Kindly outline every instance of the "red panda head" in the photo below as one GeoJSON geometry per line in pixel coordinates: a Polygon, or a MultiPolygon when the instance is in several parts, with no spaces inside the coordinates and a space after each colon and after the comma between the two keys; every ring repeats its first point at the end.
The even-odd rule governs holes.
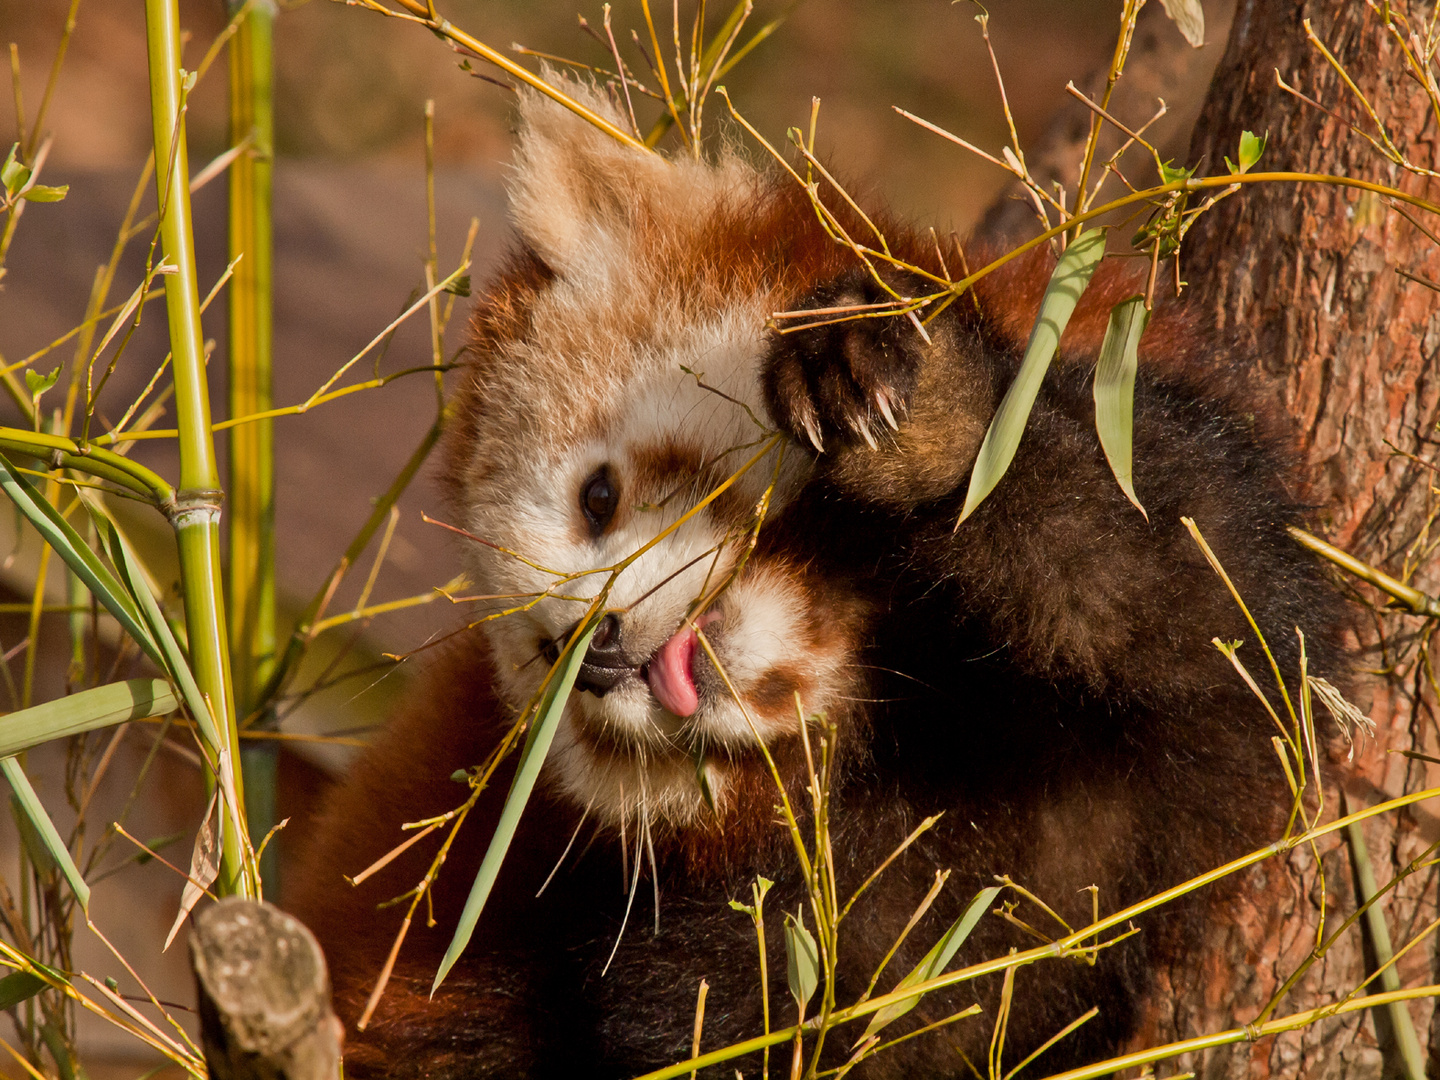
{"type": "MultiPolygon", "coordinates": [[[[492,617],[484,624],[503,695],[518,711],[534,698],[557,651],[595,596],[608,584],[610,617],[600,630],[551,752],[549,783],[612,825],[634,814],[679,827],[697,819],[711,796],[724,805],[756,761],[756,739],[773,746],[794,741],[799,731],[797,693],[805,715],[838,710],[853,689],[858,606],[809,573],[804,553],[762,537],[745,564],[762,502],[769,522],[781,516],[809,477],[814,455],[774,435],[760,386],[769,316],[848,264],[817,225],[804,197],[729,154],[716,163],[664,158],[626,148],[537,93],[522,94],[518,143],[509,200],[521,247],[478,304],[448,443],[447,480],[458,525],[484,542],[466,545],[467,568],[492,617]]],[[[570,84],[565,89],[624,126],[601,94],[570,84]]]]}

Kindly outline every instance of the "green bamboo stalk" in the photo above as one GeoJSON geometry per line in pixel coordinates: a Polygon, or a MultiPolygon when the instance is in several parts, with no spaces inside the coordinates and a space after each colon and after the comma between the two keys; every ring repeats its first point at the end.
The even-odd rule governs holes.
{"type": "MultiPolygon", "coordinates": [[[[229,411],[232,418],[261,414],[272,410],[273,321],[272,317],[273,27],[276,10],[273,0],[230,0],[231,15],[241,17],[230,45],[230,132],[232,145],[248,145],[229,170],[229,246],[235,269],[229,288],[229,411]]],[[[238,715],[262,727],[274,727],[274,713],[260,697],[273,672],[276,658],[273,419],[264,419],[234,427],[229,434],[229,601],[231,661],[238,715]]],[[[254,835],[265,836],[276,820],[275,789],[278,745],[267,740],[246,742],[241,751],[248,824],[254,835]]],[[[273,899],[278,891],[277,849],[267,845],[260,867],[265,894],[273,899]]]]}
{"type": "Polygon", "coordinates": [[[180,461],[179,489],[170,519],[176,533],[191,664],[198,686],[210,705],[223,744],[212,780],[241,804],[222,816],[221,873],[216,885],[223,894],[255,895],[252,872],[247,864],[243,831],[243,787],[237,764],[237,735],[229,668],[219,552],[220,489],[211,430],[190,206],[184,96],[194,78],[180,68],[180,29],[177,0],[146,0],[146,24],[160,227],[164,257],[175,269],[164,281],[172,353],[180,461]]]}

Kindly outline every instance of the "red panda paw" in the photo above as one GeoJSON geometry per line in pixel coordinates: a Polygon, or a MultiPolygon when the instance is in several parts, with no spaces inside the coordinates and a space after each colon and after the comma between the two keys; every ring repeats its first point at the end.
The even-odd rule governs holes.
{"type": "MultiPolygon", "coordinates": [[[[862,269],[846,275],[808,295],[798,310],[814,310],[814,318],[789,321],[795,329],[774,331],[762,374],[769,413],[781,430],[818,452],[864,445],[874,450],[889,442],[909,414],[922,358],[922,340],[912,319],[883,310],[896,299],[862,269]]],[[[900,281],[890,286],[904,297],[906,282],[900,281]]]]}

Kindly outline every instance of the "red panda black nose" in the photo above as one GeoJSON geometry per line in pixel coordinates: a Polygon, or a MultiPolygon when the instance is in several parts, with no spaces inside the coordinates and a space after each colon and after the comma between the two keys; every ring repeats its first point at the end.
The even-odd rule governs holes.
{"type": "Polygon", "coordinates": [[[604,616],[593,638],[576,679],[575,689],[588,691],[598,696],[602,696],[625,678],[636,671],[637,665],[624,653],[622,625],[618,614],[611,612],[604,616]]]}

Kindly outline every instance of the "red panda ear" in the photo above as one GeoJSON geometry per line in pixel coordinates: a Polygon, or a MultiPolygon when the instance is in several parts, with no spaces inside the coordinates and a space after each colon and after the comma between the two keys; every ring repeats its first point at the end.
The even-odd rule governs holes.
{"type": "MultiPolygon", "coordinates": [[[[621,143],[538,91],[526,89],[519,94],[519,126],[510,196],[511,215],[524,240],[561,276],[581,268],[587,261],[603,257],[617,245],[624,249],[651,198],[674,183],[674,168],[662,157],[621,143]]],[[[631,125],[601,89],[546,71],[547,81],[626,132],[631,125]]]]}

